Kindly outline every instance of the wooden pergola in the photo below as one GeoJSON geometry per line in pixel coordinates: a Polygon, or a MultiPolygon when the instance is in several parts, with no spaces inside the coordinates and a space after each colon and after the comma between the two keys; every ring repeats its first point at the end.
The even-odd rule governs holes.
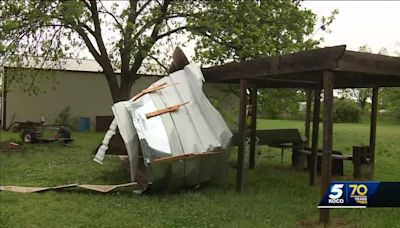
{"type": "MultiPolygon", "coordinates": [[[[234,62],[223,65],[202,69],[206,82],[233,84],[240,84],[239,135],[237,165],[236,191],[242,192],[244,184],[244,159],[245,155],[246,123],[247,90],[250,90],[250,101],[252,105],[252,109],[257,111],[257,89],[262,88],[293,88],[306,89],[307,96],[305,134],[306,138],[310,137],[311,107],[312,97],[314,97],[314,107],[311,143],[311,154],[309,170],[310,185],[314,185],[316,176],[316,165],[318,146],[320,102],[320,95],[323,90],[323,135],[321,174],[321,195],[325,192],[331,181],[332,147],[332,133],[333,121],[332,117],[333,103],[333,89],[344,88],[372,88],[372,99],[370,133],[370,146],[372,165],[374,165],[375,157],[376,127],[377,119],[378,87],[400,87],[400,62],[399,58],[380,55],[356,52],[346,50],[346,46],[342,45],[278,56],[261,58],[253,60],[240,62],[234,62]]],[[[256,134],[256,111],[251,113],[250,138],[250,168],[254,168],[254,161],[256,134]]],[[[329,223],[329,209],[320,209],[320,222],[329,223]]]]}

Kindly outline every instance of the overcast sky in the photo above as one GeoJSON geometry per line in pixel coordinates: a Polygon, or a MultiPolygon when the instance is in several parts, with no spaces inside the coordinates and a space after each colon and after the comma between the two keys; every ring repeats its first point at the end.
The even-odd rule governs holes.
{"type": "Polygon", "coordinates": [[[387,48],[389,54],[393,54],[396,48],[396,42],[400,42],[400,1],[304,1],[302,6],[312,10],[319,17],[329,15],[334,9],[338,9],[339,13],[330,28],[333,33],[327,34],[321,31],[316,34],[316,38],[322,36],[326,39],[322,46],[331,46],[343,44],[347,44],[347,49],[352,50],[358,50],[359,47],[365,44],[372,48],[372,52],[377,52],[383,47],[387,48]]]}

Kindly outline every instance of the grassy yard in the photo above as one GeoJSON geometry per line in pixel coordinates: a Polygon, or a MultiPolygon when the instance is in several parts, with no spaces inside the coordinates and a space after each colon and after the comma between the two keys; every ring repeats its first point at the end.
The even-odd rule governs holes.
{"type": "MultiPolygon", "coordinates": [[[[177,193],[151,194],[136,195],[127,190],[104,194],[82,191],[51,192],[28,194],[0,192],[0,227],[85,227],[89,226],[104,227],[267,227],[309,227],[315,225],[318,218],[317,205],[320,199],[319,185],[309,188],[307,173],[293,170],[290,166],[290,153],[285,153],[284,164],[280,165],[280,154],[278,150],[263,147],[256,169],[246,171],[245,191],[241,196],[234,191],[235,169],[230,168],[229,179],[223,183],[211,184],[195,191],[184,191],[177,193]]],[[[74,133],[75,140],[72,147],[64,147],[58,144],[38,145],[24,145],[21,151],[16,152],[0,153],[0,185],[49,186],[71,183],[87,183],[91,184],[102,183],[112,184],[129,182],[129,178],[116,158],[106,157],[105,164],[101,166],[92,161],[93,157],[92,151],[104,135],[95,133],[74,133]]],[[[400,181],[400,125],[380,125],[377,130],[376,181],[400,181]]],[[[380,209],[340,209],[332,210],[333,226],[354,227],[400,227],[400,209],[392,208],[380,209]]],[[[350,154],[352,145],[368,145],[369,126],[365,124],[334,124],[334,149],[350,154]]],[[[258,120],[258,128],[298,128],[303,130],[303,123],[298,121],[268,120],[258,120]]],[[[17,134],[1,132],[0,141],[20,141],[17,134]]],[[[351,163],[345,162],[346,179],[351,178],[352,171],[351,163]]],[[[231,157],[232,163],[237,155],[233,152],[231,157]]]]}

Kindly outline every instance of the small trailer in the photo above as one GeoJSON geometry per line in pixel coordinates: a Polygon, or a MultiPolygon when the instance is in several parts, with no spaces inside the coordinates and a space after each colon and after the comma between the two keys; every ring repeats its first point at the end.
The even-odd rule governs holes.
{"type": "Polygon", "coordinates": [[[36,122],[29,121],[25,122],[15,122],[10,126],[10,130],[16,132],[21,132],[21,138],[24,143],[41,143],[60,142],[64,144],[67,144],[73,141],[71,137],[71,132],[68,126],[62,125],[46,125],[44,121],[36,122]]]}

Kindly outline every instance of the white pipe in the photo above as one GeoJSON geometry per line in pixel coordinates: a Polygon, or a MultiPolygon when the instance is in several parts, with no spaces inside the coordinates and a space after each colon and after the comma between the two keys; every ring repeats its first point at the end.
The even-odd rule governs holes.
{"type": "Polygon", "coordinates": [[[99,148],[95,156],[94,161],[95,161],[100,164],[103,164],[104,157],[106,152],[107,151],[109,142],[112,137],[112,136],[116,134],[117,122],[115,117],[110,125],[108,130],[102,142],[102,144],[99,148]]]}

